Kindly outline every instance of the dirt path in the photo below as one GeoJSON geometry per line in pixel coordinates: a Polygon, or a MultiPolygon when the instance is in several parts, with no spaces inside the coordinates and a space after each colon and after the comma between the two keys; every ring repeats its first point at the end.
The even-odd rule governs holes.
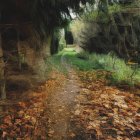
{"type": "Polygon", "coordinates": [[[61,61],[64,66],[65,64],[65,66],[68,71],[68,78],[65,82],[64,86],[60,89],[51,95],[49,96],[48,103],[48,114],[49,116],[48,123],[49,128],[48,133],[48,139],[51,140],[67,140],[70,135],[71,135],[70,124],[70,120],[72,116],[72,111],[74,110],[76,103],[76,97],[80,89],[78,81],[79,81],[75,71],[66,63],[66,60],[64,56],[63,55],[61,61]]]}
{"type": "Polygon", "coordinates": [[[140,140],[140,97],[134,92],[122,90],[114,86],[109,86],[106,81],[105,77],[95,78],[101,75],[106,73],[102,71],[92,72],[81,72],[79,71],[78,75],[71,67],[67,62],[66,57],[65,59],[64,54],[61,59],[62,64],[64,65],[68,72],[68,78],[62,88],[48,96],[49,97],[48,102],[48,113],[47,111],[48,119],[48,140],[132,140],[130,139],[136,140],[140,140]]]}

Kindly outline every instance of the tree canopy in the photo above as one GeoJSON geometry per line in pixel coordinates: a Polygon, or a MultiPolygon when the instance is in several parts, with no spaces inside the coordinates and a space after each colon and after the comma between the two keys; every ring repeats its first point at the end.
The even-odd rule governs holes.
{"type": "Polygon", "coordinates": [[[15,23],[32,22],[33,24],[40,33],[47,32],[51,32],[54,28],[59,27],[66,25],[69,20],[71,19],[70,13],[71,9],[73,12],[81,12],[82,10],[80,3],[82,4],[91,3],[95,1],[93,0],[29,0],[1,0],[0,3],[0,23],[8,24],[11,23],[15,23]]]}

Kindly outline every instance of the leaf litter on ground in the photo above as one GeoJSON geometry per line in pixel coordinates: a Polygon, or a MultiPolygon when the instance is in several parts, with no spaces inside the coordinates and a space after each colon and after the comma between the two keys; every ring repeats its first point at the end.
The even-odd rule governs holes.
{"type": "Polygon", "coordinates": [[[47,134],[46,130],[47,126],[46,122],[48,121],[46,112],[47,106],[47,97],[48,93],[52,93],[55,92],[56,88],[57,87],[61,86],[62,82],[59,81],[64,81],[64,76],[59,73],[55,72],[52,72],[54,78],[47,81],[33,90],[31,89],[20,96],[19,93],[15,93],[17,92],[11,94],[11,99],[9,105],[2,111],[6,112],[0,119],[0,139],[11,139],[26,140],[37,139],[46,140],[46,136],[47,134]],[[12,98],[13,95],[18,96],[14,94],[19,94],[18,95],[19,99],[13,101],[12,98]],[[10,104],[14,102],[13,106],[10,104]]]}
{"type": "MultiPolygon", "coordinates": [[[[113,139],[120,140],[131,140],[131,139],[135,140],[139,140],[140,138],[140,98],[136,93],[135,95],[135,90],[133,91],[128,91],[122,90],[114,86],[109,86],[107,85],[108,81],[106,81],[105,75],[108,73],[104,72],[103,73],[103,77],[102,75],[99,79],[97,73],[93,72],[78,72],[79,76],[83,82],[84,83],[82,86],[83,89],[77,97],[80,103],[77,106],[74,113],[75,117],[71,119],[75,124],[79,123],[84,131],[85,136],[87,132],[90,137],[87,137],[87,139],[91,137],[94,133],[94,139],[111,140],[115,140],[113,139]]],[[[101,70],[99,73],[100,73],[101,76],[101,70]]]]}

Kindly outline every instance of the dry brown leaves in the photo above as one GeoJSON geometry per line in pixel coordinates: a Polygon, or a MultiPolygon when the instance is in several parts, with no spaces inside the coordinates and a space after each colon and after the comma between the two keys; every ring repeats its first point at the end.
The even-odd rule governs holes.
{"type": "Polygon", "coordinates": [[[104,79],[96,78],[94,78],[98,76],[93,73],[94,72],[81,72],[80,76],[83,82],[84,83],[82,87],[85,90],[81,90],[78,100],[82,99],[81,100],[80,102],[80,106],[75,112],[75,123],[78,124],[79,122],[84,129],[86,134],[87,133],[93,135],[94,132],[94,139],[109,140],[139,140],[140,138],[140,97],[136,95],[129,92],[122,91],[118,89],[115,87],[107,86],[105,81],[104,83],[103,81],[104,79]]]}
{"type": "MultiPolygon", "coordinates": [[[[47,101],[46,103],[47,95],[50,92],[54,93],[53,92],[63,83],[59,81],[65,81],[61,79],[65,77],[62,76],[57,73],[53,73],[53,79],[49,80],[45,83],[41,85],[34,91],[31,90],[21,95],[20,100],[16,102],[17,103],[12,106],[8,106],[5,111],[7,111],[6,112],[5,116],[0,119],[1,123],[0,124],[0,139],[10,139],[25,140],[29,140],[33,139],[36,140],[40,139],[42,140],[46,140],[46,131],[47,125],[46,127],[47,117],[46,111],[47,109],[47,101]]],[[[19,93],[15,93],[12,95],[14,96],[14,94],[18,94],[19,93]]],[[[15,95],[16,96],[17,98],[17,95],[15,95]]]]}

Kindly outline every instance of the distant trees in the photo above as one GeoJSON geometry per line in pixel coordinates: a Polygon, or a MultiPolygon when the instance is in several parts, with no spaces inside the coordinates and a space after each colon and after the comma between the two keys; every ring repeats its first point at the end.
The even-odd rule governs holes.
{"type": "Polygon", "coordinates": [[[65,31],[65,39],[67,44],[73,44],[74,42],[73,35],[71,31],[65,31]]]}

